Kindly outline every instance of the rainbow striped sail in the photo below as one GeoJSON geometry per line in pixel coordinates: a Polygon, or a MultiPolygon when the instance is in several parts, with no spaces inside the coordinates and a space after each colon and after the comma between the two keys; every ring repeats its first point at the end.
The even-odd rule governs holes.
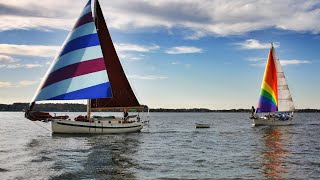
{"type": "Polygon", "coordinates": [[[83,99],[106,98],[112,97],[112,93],[100,44],[99,36],[98,36],[95,23],[93,18],[91,6],[91,0],[89,0],[69,35],[65,41],[59,54],[55,59],[38,89],[38,90],[33,99],[33,102],[43,100],[72,100],[83,99]]]}
{"type": "Polygon", "coordinates": [[[259,103],[258,102],[257,112],[274,112],[278,110],[278,84],[277,75],[276,60],[274,54],[274,50],[273,46],[272,46],[269,53],[268,60],[267,62],[265,71],[264,76],[261,87],[259,103]]]}

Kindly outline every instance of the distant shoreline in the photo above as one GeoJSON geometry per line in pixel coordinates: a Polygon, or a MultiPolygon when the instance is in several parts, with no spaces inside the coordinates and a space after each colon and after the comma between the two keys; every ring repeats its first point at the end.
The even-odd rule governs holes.
{"type": "MultiPolygon", "coordinates": [[[[57,112],[86,112],[86,108],[87,108],[85,104],[71,104],[67,103],[63,104],[48,103],[46,104],[37,104],[35,109],[40,111],[57,112]]],[[[217,110],[213,110],[205,108],[189,108],[191,109],[183,108],[172,109],[164,108],[150,108],[149,111],[152,112],[174,112],[172,113],[179,112],[203,112],[201,113],[210,112],[247,112],[251,112],[251,109],[231,109],[217,110]]],[[[15,103],[11,104],[0,104],[0,111],[10,111],[17,112],[22,111],[28,109],[29,103],[15,103]]],[[[305,109],[296,109],[295,112],[307,112],[311,113],[320,112],[320,109],[312,109],[309,108],[305,109]]]]}

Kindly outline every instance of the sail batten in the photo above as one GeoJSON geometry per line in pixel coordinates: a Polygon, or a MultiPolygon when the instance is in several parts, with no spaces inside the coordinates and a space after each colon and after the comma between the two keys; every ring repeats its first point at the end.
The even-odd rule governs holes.
{"type": "Polygon", "coordinates": [[[101,48],[101,44],[96,30],[96,26],[93,20],[91,5],[91,0],[89,0],[79,17],[72,30],[66,39],[59,54],[54,61],[38,89],[33,101],[50,100],[66,100],[89,99],[112,97],[112,94],[105,64],[101,48]]]}

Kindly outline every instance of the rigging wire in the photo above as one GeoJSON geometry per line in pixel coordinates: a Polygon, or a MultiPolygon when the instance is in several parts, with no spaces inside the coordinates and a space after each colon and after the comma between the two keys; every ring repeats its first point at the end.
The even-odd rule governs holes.
{"type": "Polygon", "coordinates": [[[50,132],[52,132],[50,130],[43,126],[37,123],[35,122],[37,121],[33,121],[35,124],[41,127],[50,132]]]}

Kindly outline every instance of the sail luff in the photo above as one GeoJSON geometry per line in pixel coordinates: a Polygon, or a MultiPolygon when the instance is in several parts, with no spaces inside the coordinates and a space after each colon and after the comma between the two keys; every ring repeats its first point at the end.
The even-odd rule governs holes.
{"type": "Polygon", "coordinates": [[[98,0],[95,0],[95,5],[94,9],[95,15],[95,21],[100,42],[104,42],[101,45],[103,55],[106,68],[108,72],[108,76],[110,81],[110,85],[112,90],[112,98],[101,98],[92,100],[92,108],[115,107],[125,107],[138,106],[140,105],[130,85],[122,67],[117,54],[114,46],[108,29],[105,20],[98,0]]]}

